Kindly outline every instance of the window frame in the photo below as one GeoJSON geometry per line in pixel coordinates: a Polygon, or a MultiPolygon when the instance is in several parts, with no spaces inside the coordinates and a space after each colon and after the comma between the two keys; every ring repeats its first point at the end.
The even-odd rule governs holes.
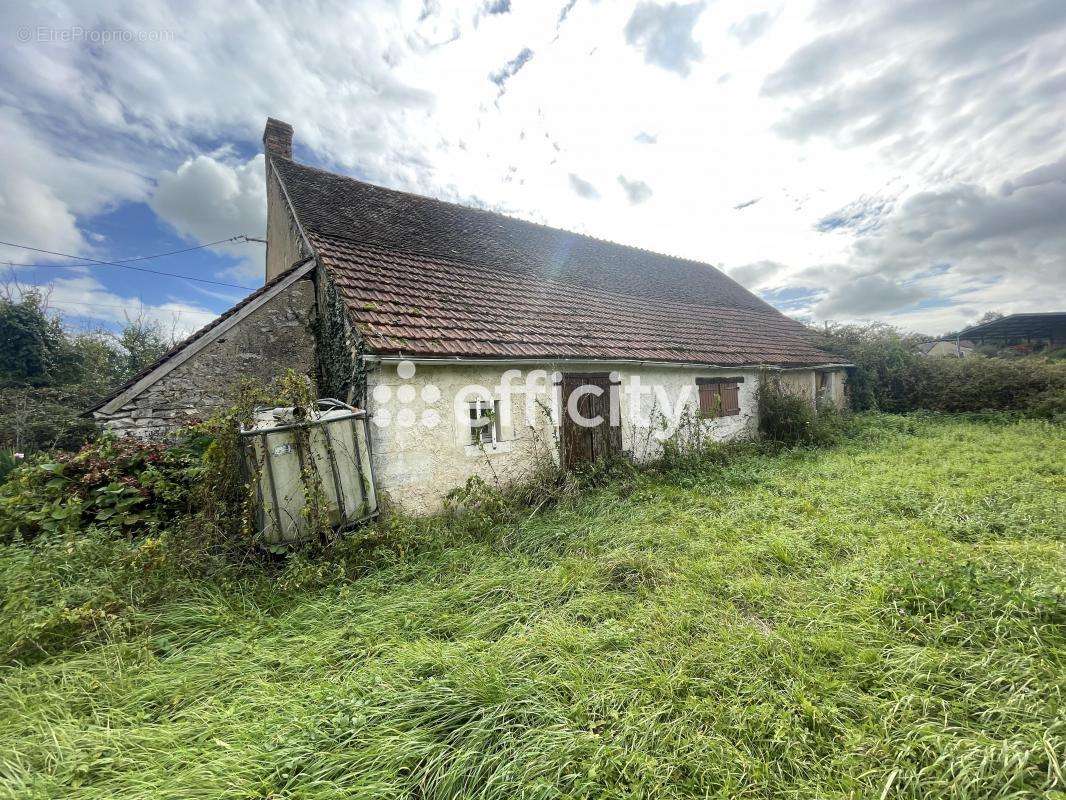
{"type": "Polygon", "coordinates": [[[480,448],[493,448],[499,445],[501,438],[499,410],[500,401],[496,399],[489,400],[479,397],[467,403],[468,413],[468,425],[470,436],[469,445],[480,448]],[[489,433],[489,440],[485,440],[484,435],[479,432],[487,429],[489,433]],[[481,419],[486,419],[487,423],[479,425],[474,424],[481,419]],[[488,415],[483,415],[484,411],[488,411],[488,415]]]}

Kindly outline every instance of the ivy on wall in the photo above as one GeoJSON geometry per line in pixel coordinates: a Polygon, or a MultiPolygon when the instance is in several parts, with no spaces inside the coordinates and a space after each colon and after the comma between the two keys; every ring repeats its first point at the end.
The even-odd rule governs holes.
{"type": "Polygon", "coordinates": [[[346,400],[351,390],[351,403],[364,408],[366,393],[366,374],[362,356],[365,351],[363,339],[350,321],[345,303],[329,273],[319,265],[316,277],[318,314],[314,332],[316,343],[317,382],[321,396],[346,400]]]}

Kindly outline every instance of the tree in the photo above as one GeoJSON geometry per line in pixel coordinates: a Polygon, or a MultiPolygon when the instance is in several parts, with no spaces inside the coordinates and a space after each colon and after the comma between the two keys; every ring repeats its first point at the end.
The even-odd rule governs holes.
{"type": "Polygon", "coordinates": [[[22,294],[17,300],[8,296],[0,300],[0,386],[48,386],[76,381],[80,376],[79,362],[59,319],[48,315],[45,296],[40,290],[32,290],[22,294]]]}
{"type": "Polygon", "coordinates": [[[168,336],[159,322],[140,316],[134,319],[128,319],[121,332],[116,338],[116,342],[125,353],[124,371],[129,375],[136,374],[159,359],[174,344],[173,336],[168,336]]]}
{"type": "Polygon", "coordinates": [[[1003,313],[996,311],[987,311],[976,320],[972,325],[980,325],[995,321],[1004,317],[1003,313]]]}
{"type": "Polygon", "coordinates": [[[81,414],[114,387],[157,360],[174,342],[159,322],[143,318],[127,319],[120,332],[107,331],[73,332],[64,327],[62,318],[48,309],[48,292],[37,287],[25,287],[12,282],[0,287],[0,446],[26,452],[47,449],[75,449],[94,433],[93,422],[81,414]]]}

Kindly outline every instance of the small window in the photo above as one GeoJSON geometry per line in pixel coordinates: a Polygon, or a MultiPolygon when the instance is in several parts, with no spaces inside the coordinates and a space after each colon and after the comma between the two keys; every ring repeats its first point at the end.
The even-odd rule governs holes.
{"type": "Polygon", "coordinates": [[[499,440],[499,401],[487,401],[483,399],[479,399],[469,405],[471,444],[482,446],[494,446],[499,440]]]}
{"type": "Polygon", "coordinates": [[[713,379],[705,378],[697,378],[697,385],[699,393],[700,416],[706,418],[714,418],[737,415],[740,413],[739,396],[739,383],[743,382],[742,378],[713,379]]]}
{"type": "Polygon", "coordinates": [[[818,379],[817,388],[817,396],[820,401],[825,400],[832,396],[833,384],[833,376],[832,372],[824,371],[817,372],[818,379]]]}

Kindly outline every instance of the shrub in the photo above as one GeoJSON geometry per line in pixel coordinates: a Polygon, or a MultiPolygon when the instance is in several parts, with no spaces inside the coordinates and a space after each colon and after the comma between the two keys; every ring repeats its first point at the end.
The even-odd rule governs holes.
{"type": "Polygon", "coordinates": [[[17,467],[20,462],[21,454],[16,455],[14,450],[7,448],[0,448],[0,484],[6,482],[9,473],[17,467]]]}
{"type": "MultiPolygon", "coordinates": [[[[708,464],[720,462],[726,459],[734,445],[717,440],[708,428],[705,420],[696,410],[688,409],[680,416],[675,431],[661,443],[662,451],[654,466],[661,471],[677,473],[700,469],[708,464]]],[[[660,415],[659,427],[665,429],[668,423],[665,418],[660,415]]]]}
{"type": "Polygon", "coordinates": [[[520,508],[512,494],[497,486],[493,486],[477,475],[470,477],[463,485],[452,490],[446,495],[444,503],[445,512],[456,519],[462,527],[471,533],[486,533],[496,526],[514,521],[520,508]]]}
{"type": "Polygon", "coordinates": [[[200,460],[203,441],[190,438],[170,445],[104,436],[73,453],[38,457],[31,463],[13,470],[0,490],[0,541],[31,540],[42,534],[69,533],[92,527],[108,529],[127,535],[148,535],[187,512],[190,488],[201,473],[200,460]]]}
{"type": "Polygon", "coordinates": [[[924,357],[917,352],[916,345],[921,337],[907,336],[888,326],[878,324],[866,326],[835,326],[814,332],[815,343],[821,348],[845,357],[856,366],[849,369],[848,381],[852,407],[857,410],[871,409],[892,412],[926,410],[952,413],[990,411],[1016,411],[1029,415],[1050,418],[1061,417],[1066,400],[1066,366],[1061,361],[1035,356],[1009,358],[973,356],[962,359],[924,357]]]}
{"type": "Polygon", "coordinates": [[[1066,398],[1066,366],[1037,359],[1021,359],[1011,360],[977,357],[964,359],[930,358],[917,360],[900,373],[884,399],[885,411],[908,411],[922,409],[952,413],[982,411],[1016,410],[1026,414],[1037,402],[1047,407],[1058,397],[1061,404],[1066,398]]]}
{"type": "Polygon", "coordinates": [[[119,335],[104,331],[75,333],[67,329],[58,315],[48,307],[47,292],[32,288],[17,297],[0,296],[0,422],[0,446],[28,453],[51,449],[76,450],[95,435],[93,422],[81,414],[113,386],[119,384],[148,364],[169,347],[170,341],[160,325],[140,319],[128,321],[119,335]]]}
{"type": "Polygon", "coordinates": [[[787,390],[776,376],[764,374],[760,379],[757,395],[760,435],[764,439],[787,446],[806,445],[822,446],[832,444],[838,440],[843,426],[843,415],[830,403],[817,408],[810,398],[787,390]]]}
{"type": "Polygon", "coordinates": [[[1066,390],[1050,388],[1033,396],[1028,401],[1025,409],[1027,416],[1046,419],[1058,422],[1066,421],[1066,390]]]}

